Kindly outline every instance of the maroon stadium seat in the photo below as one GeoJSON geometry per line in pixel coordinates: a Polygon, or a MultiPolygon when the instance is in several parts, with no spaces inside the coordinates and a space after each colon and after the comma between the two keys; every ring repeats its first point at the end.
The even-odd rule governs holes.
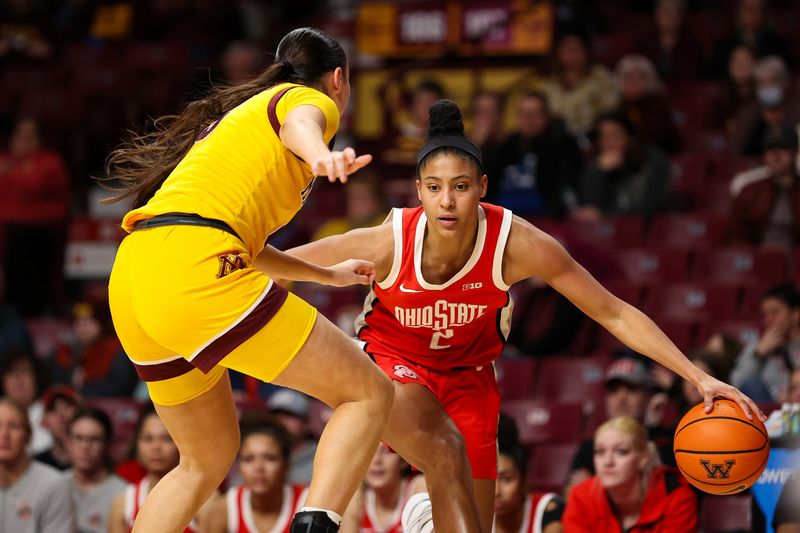
{"type": "Polygon", "coordinates": [[[528,488],[532,490],[543,491],[561,492],[565,484],[578,444],[542,444],[535,447],[529,461],[526,479],[528,488]]]}
{"type": "Polygon", "coordinates": [[[70,330],[70,322],[66,320],[47,318],[32,318],[26,320],[25,324],[33,342],[33,349],[35,354],[42,358],[51,357],[63,335],[70,330]]]}
{"type": "Polygon", "coordinates": [[[582,402],[585,414],[589,414],[597,409],[605,394],[605,370],[609,359],[604,357],[560,358],[547,358],[542,361],[539,370],[539,378],[536,393],[537,399],[567,402],[582,402]]]}
{"type": "Polygon", "coordinates": [[[757,319],[752,320],[738,319],[731,319],[718,321],[712,320],[703,324],[701,327],[697,338],[699,342],[704,343],[713,335],[719,332],[731,336],[743,344],[748,344],[755,341],[759,338],[760,330],[760,321],[757,319]]]}
{"type": "Polygon", "coordinates": [[[666,282],[678,282],[686,280],[688,274],[690,254],[686,249],[676,248],[651,247],[620,250],[617,254],[621,267],[631,281],[641,284],[658,284],[666,282]]]}
{"type": "Polygon", "coordinates": [[[555,401],[523,399],[504,401],[501,410],[513,418],[518,426],[520,443],[526,446],[544,443],[579,443],[583,434],[583,427],[582,404],[577,402],[570,403],[555,401]]]}
{"type": "Polygon", "coordinates": [[[536,374],[537,360],[532,358],[519,359],[501,358],[495,364],[501,398],[505,400],[524,398],[532,398],[534,394],[536,374]]]}
{"type": "Polygon", "coordinates": [[[640,246],[643,240],[644,232],[644,219],[640,216],[616,216],[597,221],[589,222],[571,219],[567,223],[566,229],[572,235],[577,238],[591,243],[595,245],[605,245],[611,247],[627,247],[640,246]]]}
{"type": "Polygon", "coordinates": [[[708,533],[720,533],[736,531],[751,531],[752,522],[751,495],[730,495],[722,496],[706,495],[703,499],[701,506],[699,520],[699,530],[708,533]]]}
{"type": "Polygon", "coordinates": [[[708,214],[662,215],[654,219],[648,237],[648,243],[653,246],[671,246],[687,248],[705,248],[720,245],[724,237],[727,222],[725,216],[708,214]]]}
{"type": "Polygon", "coordinates": [[[659,314],[664,317],[678,321],[704,321],[716,318],[734,318],[737,314],[740,291],[739,286],[698,283],[682,283],[677,284],[654,287],[648,299],[645,307],[648,313],[659,314]]]}
{"type": "Polygon", "coordinates": [[[785,251],[776,249],[758,250],[748,247],[727,247],[725,248],[702,251],[698,252],[692,271],[692,278],[699,281],[750,283],[776,283],[786,280],[788,276],[789,257],[785,251]]]}

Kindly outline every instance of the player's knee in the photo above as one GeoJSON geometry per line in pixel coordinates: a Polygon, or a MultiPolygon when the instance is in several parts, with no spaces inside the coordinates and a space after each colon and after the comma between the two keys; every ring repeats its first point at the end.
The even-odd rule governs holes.
{"type": "Polygon", "coordinates": [[[432,439],[429,444],[430,456],[430,471],[443,473],[447,475],[461,473],[462,470],[469,467],[466,457],[466,444],[462,434],[455,432],[446,432],[432,439]]]}
{"type": "Polygon", "coordinates": [[[182,452],[179,467],[202,478],[204,483],[219,484],[227,475],[238,452],[240,441],[238,423],[234,428],[224,431],[219,431],[215,436],[209,436],[204,446],[200,447],[200,453],[182,452]]]}

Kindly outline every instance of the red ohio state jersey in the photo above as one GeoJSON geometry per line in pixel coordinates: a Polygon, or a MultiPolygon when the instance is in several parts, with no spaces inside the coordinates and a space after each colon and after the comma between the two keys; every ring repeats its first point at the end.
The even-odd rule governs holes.
{"type": "Polygon", "coordinates": [[[356,321],[356,329],[367,353],[400,357],[426,367],[439,370],[487,365],[499,357],[508,334],[513,304],[502,276],[502,260],[512,221],[512,212],[498,206],[482,203],[478,206],[478,230],[473,252],[461,271],[443,284],[431,284],[424,280],[420,266],[427,218],[422,208],[393,209],[394,257],[391,271],[384,281],[373,283],[362,314],[356,321]]]}

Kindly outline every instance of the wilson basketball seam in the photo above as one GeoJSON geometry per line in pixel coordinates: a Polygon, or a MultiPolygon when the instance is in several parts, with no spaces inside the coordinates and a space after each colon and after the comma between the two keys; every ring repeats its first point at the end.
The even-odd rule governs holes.
{"type": "Polygon", "coordinates": [[[726,416],[710,416],[691,421],[679,429],[678,430],[675,435],[676,439],[680,433],[689,426],[702,421],[719,419],[720,420],[730,420],[742,423],[752,427],[768,440],[767,434],[755,425],[739,418],[726,416]]]}

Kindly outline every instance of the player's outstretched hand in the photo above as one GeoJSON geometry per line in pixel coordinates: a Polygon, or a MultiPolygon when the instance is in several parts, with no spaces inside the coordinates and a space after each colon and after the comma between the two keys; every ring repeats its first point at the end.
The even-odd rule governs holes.
{"type": "Polygon", "coordinates": [[[713,407],[713,402],[714,398],[725,398],[733,401],[737,403],[749,419],[753,419],[753,416],[757,416],[763,423],[767,418],[754,401],[742,393],[736,388],[717,379],[707,374],[703,374],[698,383],[698,389],[701,395],[704,399],[705,412],[710,413],[713,407]]]}
{"type": "Polygon", "coordinates": [[[338,180],[343,183],[347,182],[348,176],[362,168],[372,161],[372,156],[368,154],[357,156],[353,148],[348,147],[341,151],[332,151],[327,155],[316,159],[311,162],[311,168],[314,176],[326,175],[331,183],[338,180]]]}
{"type": "Polygon", "coordinates": [[[365,285],[371,284],[375,277],[375,266],[373,262],[364,260],[350,259],[329,267],[327,267],[330,275],[326,282],[328,285],[340,287],[358,284],[365,285]]]}

